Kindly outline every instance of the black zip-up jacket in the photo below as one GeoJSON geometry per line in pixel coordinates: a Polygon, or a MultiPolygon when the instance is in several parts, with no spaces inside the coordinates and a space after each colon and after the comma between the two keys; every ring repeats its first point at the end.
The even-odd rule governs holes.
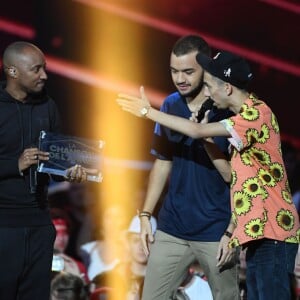
{"type": "Polygon", "coordinates": [[[31,226],[47,225],[51,223],[47,206],[47,192],[49,180],[49,176],[41,173],[36,173],[37,186],[32,186],[32,176],[35,170],[34,166],[24,171],[22,176],[19,171],[18,164],[18,159],[26,148],[38,146],[39,136],[41,130],[53,132],[58,132],[60,126],[59,115],[54,101],[44,92],[40,94],[29,97],[25,103],[16,100],[5,91],[5,83],[0,84],[0,227],[8,227],[31,226]]]}

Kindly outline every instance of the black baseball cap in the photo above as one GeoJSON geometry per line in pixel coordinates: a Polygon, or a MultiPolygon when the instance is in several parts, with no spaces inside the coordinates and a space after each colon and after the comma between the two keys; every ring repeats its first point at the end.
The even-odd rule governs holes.
{"type": "Polygon", "coordinates": [[[214,76],[237,87],[241,89],[245,89],[252,78],[252,74],[249,66],[247,62],[243,58],[236,55],[230,52],[223,51],[218,53],[212,58],[209,57],[201,53],[197,54],[196,58],[198,63],[209,73],[214,76]]]}

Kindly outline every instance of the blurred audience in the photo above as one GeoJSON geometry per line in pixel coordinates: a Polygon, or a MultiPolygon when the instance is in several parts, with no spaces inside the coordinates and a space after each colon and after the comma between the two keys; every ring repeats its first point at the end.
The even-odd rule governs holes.
{"type": "MultiPolygon", "coordinates": [[[[111,298],[106,299],[141,300],[143,285],[147,264],[147,259],[148,259],[143,250],[140,235],[140,220],[138,216],[134,216],[131,221],[125,235],[124,252],[126,254],[116,267],[112,271],[107,271],[97,276],[93,280],[97,288],[110,287],[111,298]]],[[[150,220],[152,228],[152,232],[155,233],[157,226],[157,220],[152,216],[150,220]]]]}
{"type": "Polygon", "coordinates": [[[98,199],[94,190],[94,184],[90,182],[84,183],[73,183],[71,184],[67,194],[68,195],[69,203],[67,209],[72,222],[73,229],[66,252],[79,260],[81,259],[80,253],[81,251],[80,249],[82,245],[91,241],[95,239],[94,233],[96,230],[96,224],[94,220],[93,212],[95,212],[94,208],[96,204],[96,200],[98,199]]]}
{"type": "Polygon", "coordinates": [[[118,204],[113,204],[106,207],[103,212],[101,218],[101,222],[99,234],[99,238],[91,242],[81,245],[81,256],[84,263],[87,268],[89,278],[92,280],[98,275],[104,272],[110,271],[116,267],[122,260],[124,255],[124,241],[127,221],[125,208],[118,204]]]}
{"type": "Polygon", "coordinates": [[[64,252],[77,260],[81,260],[80,251],[81,245],[90,241],[95,240],[94,234],[97,228],[96,219],[99,217],[94,214],[98,210],[94,209],[98,200],[97,192],[100,186],[95,186],[95,183],[88,182],[82,183],[53,183],[50,185],[49,192],[49,199],[50,207],[55,208],[59,208],[67,212],[72,225],[72,230],[69,235],[69,241],[67,247],[64,252]]]}
{"type": "Polygon", "coordinates": [[[186,277],[184,281],[178,289],[174,299],[179,300],[213,300],[212,293],[203,270],[199,264],[200,263],[196,262],[191,265],[186,277]]]}
{"type": "MultiPolygon", "coordinates": [[[[143,250],[140,235],[141,228],[140,224],[140,220],[138,216],[134,216],[131,222],[127,231],[126,240],[126,244],[128,252],[128,260],[118,266],[119,272],[124,275],[124,278],[127,278],[127,300],[134,299],[141,299],[143,284],[146,271],[148,257],[145,254],[143,250]]],[[[157,227],[157,222],[155,218],[151,216],[150,223],[151,221],[152,231],[154,235],[157,227]]]]}
{"type": "Polygon", "coordinates": [[[86,269],[83,263],[70,256],[65,253],[65,250],[68,244],[71,230],[71,223],[67,213],[62,210],[58,208],[51,208],[50,212],[53,224],[56,230],[56,238],[54,244],[54,254],[52,266],[52,271],[57,272],[64,271],[78,276],[84,279],[87,284],[88,280],[89,282],[86,269]]]}
{"type": "Polygon", "coordinates": [[[83,280],[79,276],[64,272],[60,272],[56,277],[52,279],[51,286],[51,293],[50,300],[90,300],[89,295],[88,286],[86,286],[83,280]]]}

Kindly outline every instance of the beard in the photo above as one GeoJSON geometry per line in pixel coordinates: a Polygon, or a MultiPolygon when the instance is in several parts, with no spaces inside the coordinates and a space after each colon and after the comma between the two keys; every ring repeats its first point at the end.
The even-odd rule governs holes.
{"type": "Polygon", "coordinates": [[[200,76],[199,81],[197,86],[196,86],[190,91],[186,93],[182,93],[179,91],[178,91],[182,97],[191,98],[193,99],[194,98],[199,94],[203,87],[203,85],[204,71],[200,76]]]}
{"type": "Polygon", "coordinates": [[[186,93],[182,93],[179,91],[178,91],[181,96],[183,97],[194,98],[199,94],[203,87],[203,85],[202,80],[200,84],[190,91],[186,93]]]}

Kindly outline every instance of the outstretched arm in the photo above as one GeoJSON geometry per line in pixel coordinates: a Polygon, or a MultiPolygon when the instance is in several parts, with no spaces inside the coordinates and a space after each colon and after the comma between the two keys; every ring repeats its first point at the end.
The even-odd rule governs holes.
{"type": "MultiPolygon", "coordinates": [[[[210,138],[204,138],[203,141],[203,145],[206,152],[212,162],[217,170],[218,170],[225,182],[229,183],[231,180],[231,167],[228,159],[225,155],[220,149],[214,142],[213,138],[209,137],[210,138]]],[[[203,118],[200,123],[201,124],[207,124],[208,122],[208,117],[210,110],[207,110],[203,118]]],[[[194,117],[189,120],[196,121],[197,121],[194,117]]]]}
{"type": "Polygon", "coordinates": [[[224,154],[213,141],[214,140],[204,140],[203,143],[205,149],[212,162],[217,170],[218,170],[225,182],[229,183],[231,179],[231,167],[229,162],[224,154]]]}
{"type": "Polygon", "coordinates": [[[143,86],[140,89],[141,96],[140,98],[124,94],[119,94],[117,100],[118,104],[122,107],[122,109],[135,115],[139,117],[145,117],[151,120],[159,123],[164,126],[196,139],[201,138],[217,136],[231,136],[221,123],[200,124],[183,118],[167,114],[160,111],[151,107],[150,103],[147,98],[144,91],[143,86]],[[147,109],[147,113],[143,115],[143,110],[147,109]]]}

